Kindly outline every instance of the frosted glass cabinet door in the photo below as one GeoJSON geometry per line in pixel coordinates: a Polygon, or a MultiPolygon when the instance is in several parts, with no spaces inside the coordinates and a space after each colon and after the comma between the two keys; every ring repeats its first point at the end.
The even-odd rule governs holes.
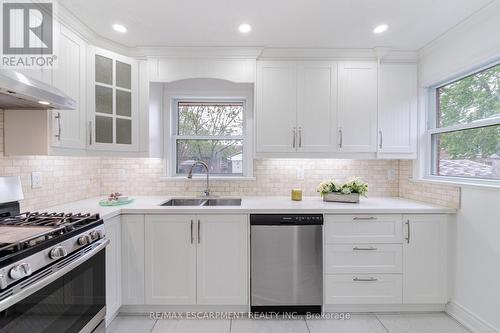
{"type": "Polygon", "coordinates": [[[93,100],[94,112],[90,120],[91,132],[90,149],[103,150],[133,151],[137,150],[138,142],[138,107],[137,103],[138,86],[137,63],[132,59],[104,50],[96,48],[91,56],[94,68],[94,75],[93,79],[94,91],[93,100]]]}

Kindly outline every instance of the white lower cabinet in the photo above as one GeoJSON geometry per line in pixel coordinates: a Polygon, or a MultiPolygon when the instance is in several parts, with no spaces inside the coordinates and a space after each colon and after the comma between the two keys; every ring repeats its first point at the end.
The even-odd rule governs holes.
{"type": "Polygon", "coordinates": [[[145,227],[146,247],[145,268],[146,274],[145,278],[146,304],[196,304],[196,240],[194,239],[195,217],[186,215],[152,215],[146,216],[145,227]]]}
{"type": "Polygon", "coordinates": [[[144,304],[144,265],[145,251],[144,222],[144,215],[121,215],[122,231],[122,303],[125,305],[137,305],[144,304]]]}
{"type": "Polygon", "coordinates": [[[432,215],[428,214],[410,215],[376,215],[326,215],[324,252],[325,304],[337,305],[342,304],[357,305],[378,304],[382,305],[399,304],[446,304],[446,227],[447,215],[432,215]]]}
{"type": "Polygon", "coordinates": [[[121,225],[120,216],[118,216],[104,221],[106,237],[110,242],[106,248],[105,258],[106,262],[106,322],[109,324],[118,312],[122,304],[121,286],[122,274],[121,270],[122,266],[121,245],[121,225]]]}
{"type": "Polygon", "coordinates": [[[401,304],[402,300],[402,274],[337,274],[335,275],[326,275],[326,295],[325,302],[328,304],[401,304]]]}
{"type": "Polygon", "coordinates": [[[242,305],[248,303],[248,234],[247,217],[243,215],[206,215],[197,217],[199,222],[197,252],[197,304],[232,305],[242,305]]]}
{"type": "Polygon", "coordinates": [[[359,273],[402,273],[402,244],[327,244],[325,250],[326,250],[325,261],[325,272],[329,274],[350,273],[354,272],[359,273]]]}
{"type": "Polygon", "coordinates": [[[145,263],[145,300],[146,304],[177,305],[246,305],[248,301],[248,224],[246,215],[147,215],[145,221],[146,252],[145,263]]]}
{"type": "Polygon", "coordinates": [[[443,304],[447,303],[447,285],[446,280],[447,264],[447,237],[446,233],[447,227],[447,215],[408,215],[403,218],[405,222],[405,240],[403,248],[404,276],[404,286],[403,301],[407,304],[423,304],[436,303],[443,304]]]}

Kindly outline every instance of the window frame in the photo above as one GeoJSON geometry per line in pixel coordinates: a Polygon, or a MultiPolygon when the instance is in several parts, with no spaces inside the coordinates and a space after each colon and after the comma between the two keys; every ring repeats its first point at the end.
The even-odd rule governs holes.
{"type": "MultiPolygon", "coordinates": [[[[177,139],[183,139],[188,140],[192,139],[201,140],[242,140],[243,170],[242,174],[211,174],[211,179],[230,179],[234,180],[249,179],[253,179],[252,174],[253,170],[252,163],[252,156],[253,152],[251,142],[249,114],[247,97],[241,96],[216,97],[214,96],[205,97],[197,96],[170,96],[170,135],[170,142],[168,154],[167,171],[167,178],[178,179],[185,179],[187,175],[177,173],[177,139]],[[241,136],[204,136],[178,135],[178,102],[211,103],[241,103],[243,108],[243,131],[241,136]]],[[[206,174],[200,174],[194,173],[193,178],[198,178],[205,179],[206,174]]]]}
{"type": "Polygon", "coordinates": [[[438,127],[438,99],[437,90],[442,87],[458,81],[486,70],[500,65],[500,61],[496,61],[455,76],[451,79],[444,81],[426,88],[427,103],[427,109],[425,125],[426,125],[423,137],[424,149],[422,149],[423,161],[420,165],[422,172],[420,179],[425,180],[460,185],[484,186],[491,187],[500,187],[500,180],[494,179],[467,177],[445,176],[432,174],[436,165],[437,153],[433,136],[440,134],[472,129],[482,128],[490,126],[500,125],[500,117],[483,119],[465,124],[459,124],[442,127],[438,127]]]}

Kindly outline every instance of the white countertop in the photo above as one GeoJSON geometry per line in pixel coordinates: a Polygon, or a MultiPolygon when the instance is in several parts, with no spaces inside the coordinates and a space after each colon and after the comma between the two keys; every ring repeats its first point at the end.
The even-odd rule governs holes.
{"type": "Polygon", "coordinates": [[[288,197],[274,197],[270,196],[254,197],[242,197],[242,206],[234,206],[202,207],[184,206],[170,207],[160,206],[160,204],[170,199],[170,196],[129,196],[136,199],[131,203],[126,205],[109,207],[100,207],[98,201],[106,197],[96,197],[51,207],[43,210],[48,212],[99,213],[104,220],[122,214],[166,214],[170,213],[183,214],[218,214],[229,213],[236,214],[259,213],[313,213],[336,214],[439,214],[456,213],[455,209],[394,197],[380,197],[362,198],[359,204],[325,202],[319,197],[306,197],[301,201],[293,201],[288,197]]]}

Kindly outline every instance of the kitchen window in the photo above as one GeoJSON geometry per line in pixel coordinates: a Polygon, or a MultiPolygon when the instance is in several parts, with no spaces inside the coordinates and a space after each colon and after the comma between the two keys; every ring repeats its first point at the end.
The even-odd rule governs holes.
{"type": "Polygon", "coordinates": [[[430,107],[436,111],[431,113],[429,136],[430,149],[430,177],[457,182],[482,183],[500,183],[500,63],[452,82],[436,87],[432,91],[435,96],[435,100],[430,107]]]}
{"type": "MultiPolygon", "coordinates": [[[[245,100],[189,100],[179,99],[173,101],[172,109],[174,110],[173,125],[173,142],[172,155],[174,174],[176,176],[186,175],[195,161],[200,160],[206,162],[209,166],[211,175],[227,177],[241,177],[247,175],[247,159],[245,135],[245,100]]],[[[201,165],[197,165],[194,170],[194,174],[204,174],[205,172],[201,165]]]]}

